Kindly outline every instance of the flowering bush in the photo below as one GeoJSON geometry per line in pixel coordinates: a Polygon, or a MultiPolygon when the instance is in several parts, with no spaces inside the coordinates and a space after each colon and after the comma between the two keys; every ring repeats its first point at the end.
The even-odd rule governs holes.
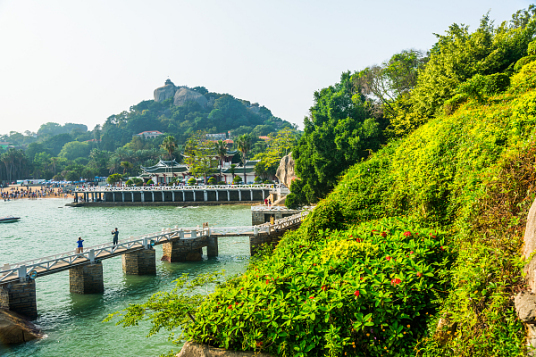
{"type": "Polygon", "coordinates": [[[377,222],[358,225],[344,231],[322,231],[313,242],[304,238],[299,231],[288,234],[274,252],[256,260],[244,275],[231,280],[209,297],[195,312],[195,321],[187,329],[186,336],[199,342],[237,350],[261,350],[277,355],[297,356],[388,355],[411,355],[416,340],[424,334],[428,319],[437,307],[438,293],[448,288],[445,272],[449,264],[449,250],[440,250],[444,243],[443,234],[417,227],[407,220],[395,219],[384,219],[377,222]],[[407,235],[408,230],[416,234],[407,235]]]}

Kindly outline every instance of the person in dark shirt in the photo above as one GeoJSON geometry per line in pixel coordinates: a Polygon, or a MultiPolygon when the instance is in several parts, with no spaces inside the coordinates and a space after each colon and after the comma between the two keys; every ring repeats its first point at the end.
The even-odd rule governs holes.
{"type": "Polygon", "coordinates": [[[119,233],[117,228],[116,227],[114,232],[114,229],[111,233],[113,236],[113,244],[114,246],[118,244],[118,235],[119,233]]]}
{"type": "Polygon", "coordinates": [[[83,241],[81,237],[79,237],[77,241],[77,245],[76,252],[78,254],[83,252],[83,241]]]}

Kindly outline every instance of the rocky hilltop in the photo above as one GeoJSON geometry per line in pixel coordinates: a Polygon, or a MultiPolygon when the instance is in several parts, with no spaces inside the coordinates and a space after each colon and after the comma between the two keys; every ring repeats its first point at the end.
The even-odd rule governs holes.
{"type": "Polygon", "coordinates": [[[207,99],[203,95],[188,88],[183,86],[175,86],[173,82],[169,79],[167,79],[164,86],[158,88],[154,90],[154,102],[161,102],[173,97],[175,106],[182,106],[185,102],[190,101],[195,101],[204,109],[207,105],[207,99]]]}

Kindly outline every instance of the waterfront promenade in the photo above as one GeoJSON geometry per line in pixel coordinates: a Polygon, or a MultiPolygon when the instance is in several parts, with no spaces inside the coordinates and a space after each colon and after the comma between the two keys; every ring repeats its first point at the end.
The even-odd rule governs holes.
{"type": "Polygon", "coordinates": [[[266,184],[254,184],[252,185],[213,185],[191,186],[162,186],[140,187],[100,187],[78,188],[74,190],[74,203],[69,205],[80,206],[134,205],[170,204],[175,205],[204,205],[234,203],[261,203],[271,195],[278,197],[287,193],[288,189],[284,185],[266,184]]]}

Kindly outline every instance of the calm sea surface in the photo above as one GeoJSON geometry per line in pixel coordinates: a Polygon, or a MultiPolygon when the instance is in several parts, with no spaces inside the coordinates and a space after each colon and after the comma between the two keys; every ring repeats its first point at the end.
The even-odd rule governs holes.
{"type": "MultiPolygon", "coordinates": [[[[36,279],[38,318],[35,322],[48,337],[42,340],[8,348],[0,346],[0,356],[64,357],[69,356],[124,356],[149,357],[168,352],[174,346],[167,340],[168,334],[164,332],[150,338],[145,337],[150,329],[148,324],[127,328],[115,326],[115,322],[105,323],[101,322],[108,314],[125,308],[131,303],[140,303],[145,301],[154,293],[160,290],[171,290],[175,285],[171,282],[184,273],[196,274],[224,270],[229,274],[236,274],[244,271],[249,259],[249,242],[247,237],[219,238],[219,257],[208,260],[204,249],[204,261],[194,263],[161,263],[162,247],[156,246],[157,276],[125,276],[122,271],[121,256],[103,261],[105,293],[95,295],[79,295],[69,293],[69,275],[67,271],[36,279]]],[[[174,226],[196,226],[205,222],[222,226],[251,225],[251,215],[249,206],[192,207],[188,208],[164,207],[70,208],[63,206],[68,200],[60,199],[24,200],[8,202],[0,201],[0,217],[11,215],[23,217],[18,223],[0,224],[0,265],[11,263],[67,251],[75,248],[78,235],[83,237],[85,247],[111,241],[111,230],[116,227],[120,232],[119,239],[150,233],[174,226]]]]}

